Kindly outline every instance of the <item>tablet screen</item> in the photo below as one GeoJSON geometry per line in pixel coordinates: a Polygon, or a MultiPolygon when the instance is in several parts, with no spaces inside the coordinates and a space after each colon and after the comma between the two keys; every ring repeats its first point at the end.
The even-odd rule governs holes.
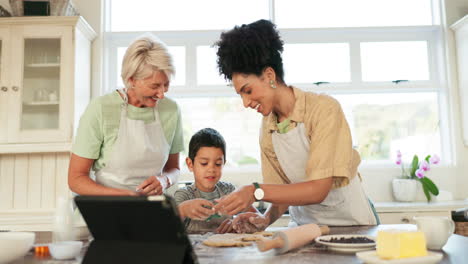
{"type": "Polygon", "coordinates": [[[131,196],[127,197],[115,196],[79,196],[75,197],[75,202],[81,213],[89,229],[95,240],[122,240],[131,241],[177,243],[184,242],[187,238],[183,224],[178,215],[177,209],[173,199],[169,196],[164,195],[162,196],[131,196]]]}

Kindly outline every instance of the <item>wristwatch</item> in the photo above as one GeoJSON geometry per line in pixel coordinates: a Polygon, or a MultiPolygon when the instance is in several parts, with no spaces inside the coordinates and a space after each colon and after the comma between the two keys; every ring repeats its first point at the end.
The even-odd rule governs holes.
{"type": "Polygon", "coordinates": [[[257,201],[261,201],[264,197],[264,193],[263,189],[261,189],[259,184],[256,182],[253,183],[253,184],[255,188],[254,195],[255,200],[257,201]]]}

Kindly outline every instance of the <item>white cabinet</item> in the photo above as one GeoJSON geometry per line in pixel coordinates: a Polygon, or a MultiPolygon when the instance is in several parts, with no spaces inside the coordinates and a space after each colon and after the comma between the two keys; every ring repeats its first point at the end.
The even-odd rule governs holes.
{"type": "Polygon", "coordinates": [[[458,209],[468,207],[468,200],[457,200],[455,201],[436,201],[428,203],[426,202],[411,202],[407,203],[403,202],[378,202],[374,204],[382,225],[383,224],[415,224],[413,217],[426,216],[443,216],[451,218],[451,212],[458,209]]]}
{"type": "Polygon", "coordinates": [[[379,217],[381,222],[381,224],[415,224],[414,217],[427,216],[440,216],[451,217],[451,211],[447,210],[448,211],[442,211],[420,212],[393,212],[379,213],[379,217]]]}
{"type": "Polygon", "coordinates": [[[462,117],[463,135],[464,142],[465,146],[468,146],[468,15],[467,15],[450,27],[455,31],[455,35],[457,52],[457,59],[458,77],[460,96],[460,101],[462,117]]]}
{"type": "Polygon", "coordinates": [[[69,150],[72,142],[72,134],[79,118],[89,101],[90,95],[90,75],[91,41],[95,38],[96,34],[82,17],[15,17],[13,18],[0,18],[0,153],[44,152],[65,151],[69,150]]]}

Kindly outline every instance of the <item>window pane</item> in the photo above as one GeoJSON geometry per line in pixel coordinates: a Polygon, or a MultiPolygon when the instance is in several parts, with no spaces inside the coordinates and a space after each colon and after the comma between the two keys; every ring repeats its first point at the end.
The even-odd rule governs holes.
{"type": "Polygon", "coordinates": [[[348,122],[353,133],[354,144],[357,148],[363,160],[393,160],[397,150],[401,150],[408,162],[415,153],[424,157],[429,154],[441,154],[441,143],[439,127],[438,102],[438,98],[436,93],[395,93],[393,94],[366,94],[344,95],[334,95],[335,98],[339,100],[346,115],[348,122]]]}
{"type": "Polygon", "coordinates": [[[208,46],[198,46],[197,49],[197,83],[200,84],[210,85],[217,84],[225,84],[227,83],[224,79],[219,73],[217,66],[217,62],[216,49],[212,47],[208,46]]]}
{"type": "Polygon", "coordinates": [[[362,71],[363,81],[381,81],[404,80],[429,80],[429,75],[428,54],[427,43],[424,41],[402,41],[400,42],[375,42],[361,43],[361,51],[362,71]]]}
{"type": "Polygon", "coordinates": [[[260,19],[269,19],[268,0],[238,0],[234,1],[228,0],[199,0],[195,1],[181,0],[133,0],[130,2],[126,0],[109,0],[111,11],[111,31],[155,31],[178,30],[226,29],[228,29],[238,24],[247,23],[260,19]]]}
{"type": "MultiPolygon", "coordinates": [[[[172,56],[175,69],[175,78],[171,80],[170,86],[179,85],[185,85],[185,47],[179,46],[168,46],[168,51],[172,56]]],[[[123,57],[128,47],[119,47],[117,50],[117,66],[116,64],[117,70],[117,84],[118,88],[124,87],[124,85],[121,76],[121,70],[123,57]]]]}
{"type": "Polygon", "coordinates": [[[284,47],[283,58],[285,73],[285,81],[288,83],[307,83],[323,81],[330,82],[350,82],[350,64],[349,47],[347,43],[315,43],[313,44],[285,44],[284,47]]]}
{"type": "Polygon", "coordinates": [[[310,27],[314,28],[333,27],[357,27],[380,26],[430,25],[432,25],[431,0],[382,0],[378,1],[374,0],[312,0],[275,0],[275,17],[278,27],[283,28],[299,28],[310,27]]]}
{"type": "Polygon", "coordinates": [[[227,144],[226,149],[227,162],[225,167],[237,167],[253,165],[259,166],[260,162],[259,139],[260,124],[262,116],[254,111],[244,108],[240,97],[217,97],[195,98],[177,98],[178,105],[181,107],[181,113],[183,122],[184,140],[186,146],[182,157],[188,156],[188,146],[191,136],[199,130],[203,128],[210,127],[219,131],[223,136],[227,144]]]}

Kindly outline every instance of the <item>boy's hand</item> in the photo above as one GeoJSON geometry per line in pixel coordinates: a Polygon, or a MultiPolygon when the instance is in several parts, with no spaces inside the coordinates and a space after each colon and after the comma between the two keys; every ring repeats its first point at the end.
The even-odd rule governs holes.
{"type": "Polygon", "coordinates": [[[184,218],[187,217],[192,219],[199,220],[204,220],[214,213],[215,212],[211,209],[214,205],[214,204],[207,200],[203,199],[194,199],[192,200],[188,200],[181,203],[178,208],[179,208],[179,213],[183,219],[184,218]]]}
{"type": "Polygon", "coordinates": [[[231,219],[225,219],[216,230],[216,233],[222,234],[225,233],[231,233],[235,230],[233,230],[232,221],[231,219]]]}

